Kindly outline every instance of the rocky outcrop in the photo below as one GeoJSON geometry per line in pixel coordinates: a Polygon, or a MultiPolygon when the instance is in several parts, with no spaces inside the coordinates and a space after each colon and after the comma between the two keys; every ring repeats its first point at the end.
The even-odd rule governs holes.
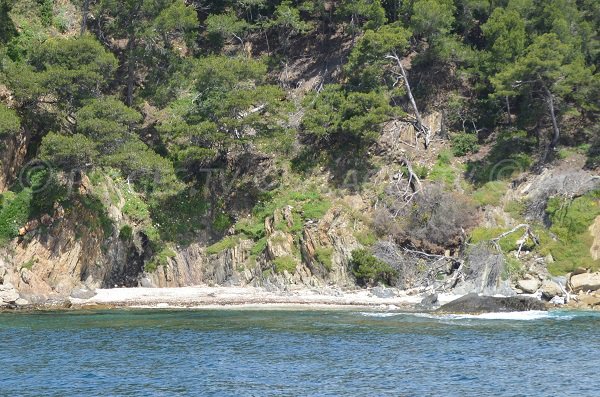
{"type": "Polygon", "coordinates": [[[4,283],[0,285],[0,307],[5,306],[14,305],[20,299],[20,295],[11,283],[4,283]]]}
{"type": "Polygon", "coordinates": [[[146,274],[143,278],[145,284],[158,287],[176,287],[205,284],[210,285],[247,285],[277,289],[292,289],[296,287],[323,287],[327,285],[346,286],[354,285],[354,281],[348,270],[349,260],[352,251],[360,246],[350,231],[346,215],[338,209],[332,209],[322,219],[304,225],[299,243],[295,241],[291,233],[281,230],[275,230],[275,226],[284,222],[291,228],[293,221],[290,208],[284,209],[266,220],[267,243],[264,252],[256,257],[250,255],[254,242],[247,239],[240,239],[235,245],[215,254],[209,254],[204,246],[195,243],[181,250],[163,266],[159,266],[155,272],[146,274]],[[294,271],[277,272],[273,265],[273,261],[284,256],[298,260],[294,271]]]}
{"type": "Polygon", "coordinates": [[[480,296],[477,294],[471,293],[441,306],[437,311],[441,313],[465,313],[469,314],[495,312],[508,312],[519,311],[542,310],[546,310],[544,303],[536,299],[522,296],[505,297],[480,296]]]}
{"type": "Polygon", "coordinates": [[[581,196],[592,190],[600,188],[600,177],[592,172],[580,169],[564,169],[560,168],[546,169],[540,174],[535,176],[530,180],[523,184],[516,193],[522,197],[528,204],[526,212],[529,219],[539,220],[543,220],[545,216],[545,211],[548,198],[555,196],[569,197],[571,198],[581,196]]]}
{"type": "Polygon", "coordinates": [[[118,238],[115,229],[110,236],[98,225],[97,214],[77,203],[65,212],[57,209],[52,216],[45,215],[52,219],[45,228],[26,229],[22,237],[11,242],[5,254],[5,273],[2,280],[10,283],[27,299],[36,301],[58,297],[68,297],[74,290],[82,288],[91,290],[102,287],[123,286],[136,286],[141,266],[130,246],[118,238]]]}
{"type": "MultiPolygon", "coordinates": [[[[19,133],[13,136],[10,136],[0,140],[0,193],[5,192],[8,188],[18,177],[19,171],[23,164],[26,154],[29,141],[29,134],[26,130],[22,129],[19,133]]],[[[22,182],[26,183],[29,181],[24,181],[22,182]]]]}

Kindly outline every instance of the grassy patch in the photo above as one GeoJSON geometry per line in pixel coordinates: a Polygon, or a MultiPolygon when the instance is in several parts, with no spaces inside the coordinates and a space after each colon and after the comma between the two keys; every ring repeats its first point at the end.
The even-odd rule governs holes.
{"type": "Polygon", "coordinates": [[[215,231],[222,232],[226,231],[231,225],[231,219],[229,215],[223,212],[218,212],[215,217],[213,221],[212,226],[215,231]]]}
{"type": "Polygon", "coordinates": [[[134,193],[125,188],[125,203],[122,209],[123,213],[133,220],[140,223],[146,221],[150,219],[150,213],[149,206],[138,196],[134,193]]]}
{"type": "Polygon", "coordinates": [[[291,256],[282,256],[274,259],[273,263],[275,272],[281,274],[285,271],[291,274],[295,272],[297,265],[296,260],[291,256]]]}
{"type": "Polygon", "coordinates": [[[541,238],[542,242],[541,247],[542,254],[550,253],[554,259],[553,263],[548,266],[549,270],[552,274],[563,274],[573,270],[578,267],[583,267],[595,269],[600,268],[600,260],[593,260],[590,253],[590,248],[593,242],[593,238],[589,231],[589,227],[600,214],[600,191],[595,191],[570,201],[555,197],[549,200],[546,211],[552,224],[549,231],[557,237],[553,239],[545,235],[541,238]]]}
{"type": "Polygon", "coordinates": [[[35,263],[35,260],[32,258],[22,264],[21,267],[21,269],[25,269],[30,270],[32,269],[35,263]]]}
{"type": "Polygon", "coordinates": [[[168,259],[173,258],[177,255],[172,249],[168,247],[164,247],[163,249],[154,255],[150,261],[145,264],[144,270],[149,273],[156,271],[159,266],[166,266],[168,263],[168,259]]]}
{"type": "Polygon", "coordinates": [[[319,219],[323,217],[331,207],[331,203],[327,201],[320,199],[310,200],[306,202],[302,205],[302,214],[304,219],[319,219]]]}
{"type": "Polygon", "coordinates": [[[504,211],[510,214],[513,219],[519,219],[523,218],[524,214],[525,214],[526,206],[524,202],[522,201],[512,200],[508,202],[507,202],[504,207],[504,211]]]}
{"type": "Polygon", "coordinates": [[[368,247],[373,245],[377,241],[377,237],[374,231],[373,231],[369,229],[355,233],[355,237],[360,244],[368,247]]]}
{"type": "Polygon", "coordinates": [[[490,181],[485,184],[478,189],[473,193],[473,198],[478,204],[482,206],[489,205],[496,206],[500,204],[502,198],[505,194],[507,190],[507,183],[500,181],[490,181]]]}
{"type": "Polygon", "coordinates": [[[564,147],[558,150],[558,158],[560,159],[564,159],[569,158],[577,154],[582,154],[584,155],[589,152],[590,148],[591,148],[591,144],[587,143],[574,147],[564,147]]]}
{"type": "Polygon", "coordinates": [[[436,162],[429,173],[428,178],[433,181],[442,182],[449,186],[453,184],[457,176],[457,172],[451,164],[452,159],[453,155],[450,151],[444,150],[439,153],[436,162]]]}
{"type": "MultiPolygon", "coordinates": [[[[509,228],[495,228],[477,227],[472,230],[470,236],[470,240],[472,244],[489,241],[499,236],[503,233],[511,229],[509,228]]],[[[498,243],[503,252],[507,253],[518,249],[517,241],[522,237],[522,231],[518,230],[500,239],[498,243]]]]}
{"type": "Polygon", "coordinates": [[[522,263],[516,258],[512,255],[505,255],[505,266],[501,275],[502,279],[507,280],[513,278],[513,279],[518,278],[524,275],[524,269],[522,263]]]}
{"type": "Polygon", "coordinates": [[[257,256],[263,253],[266,248],[267,244],[267,239],[268,238],[264,237],[256,241],[254,245],[251,249],[251,255],[256,256],[257,256]]]}
{"type": "Polygon", "coordinates": [[[333,252],[333,248],[331,247],[318,247],[315,251],[315,257],[318,262],[322,264],[327,271],[331,271],[333,267],[332,258],[333,252]]]}
{"type": "Polygon", "coordinates": [[[217,254],[227,249],[232,248],[238,244],[240,240],[240,236],[228,236],[206,248],[206,252],[210,255],[217,254]]]}

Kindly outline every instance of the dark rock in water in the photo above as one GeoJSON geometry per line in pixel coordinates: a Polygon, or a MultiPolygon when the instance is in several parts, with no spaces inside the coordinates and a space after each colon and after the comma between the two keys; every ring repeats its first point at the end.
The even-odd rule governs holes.
{"type": "Polygon", "coordinates": [[[439,306],[438,295],[435,293],[431,294],[429,294],[424,297],[420,303],[420,306],[425,309],[430,310],[434,309],[435,307],[439,306]]]}
{"type": "Polygon", "coordinates": [[[448,303],[440,307],[436,312],[451,313],[475,313],[498,312],[526,311],[533,310],[547,310],[544,303],[534,298],[518,296],[510,297],[503,297],[481,296],[471,293],[448,303]]]}

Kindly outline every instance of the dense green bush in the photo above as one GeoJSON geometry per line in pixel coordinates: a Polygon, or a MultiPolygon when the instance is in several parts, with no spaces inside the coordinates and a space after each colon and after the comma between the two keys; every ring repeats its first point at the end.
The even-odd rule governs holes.
{"type": "Polygon", "coordinates": [[[391,285],[394,277],[396,277],[397,273],[390,265],[378,259],[367,250],[363,249],[357,249],[352,252],[352,271],[358,282],[364,285],[374,285],[380,282],[391,285]]]}
{"type": "Polygon", "coordinates": [[[456,156],[464,156],[470,153],[476,153],[479,149],[478,139],[476,135],[471,133],[459,133],[452,136],[451,141],[453,153],[456,156]]]}
{"type": "Polygon", "coordinates": [[[21,125],[20,120],[17,114],[14,110],[9,108],[0,102],[0,137],[2,137],[14,134],[18,132],[21,125]]]}
{"type": "Polygon", "coordinates": [[[276,273],[283,273],[286,271],[291,274],[294,273],[298,264],[295,258],[291,256],[283,256],[277,258],[273,260],[274,269],[276,273]]]}
{"type": "Polygon", "coordinates": [[[27,188],[19,192],[19,193],[7,192],[2,195],[2,207],[0,210],[0,242],[5,242],[18,236],[19,228],[23,227],[29,218],[31,201],[33,196],[31,190],[27,188]]]}

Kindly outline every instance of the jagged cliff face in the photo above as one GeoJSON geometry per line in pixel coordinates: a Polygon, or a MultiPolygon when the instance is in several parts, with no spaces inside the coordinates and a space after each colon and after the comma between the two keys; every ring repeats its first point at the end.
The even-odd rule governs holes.
{"type": "Polygon", "coordinates": [[[24,163],[30,136],[29,132],[22,128],[18,134],[9,136],[1,140],[0,141],[0,193],[5,192],[14,181],[18,179],[19,173],[24,163]]]}
{"type": "Polygon", "coordinates": [[[273,223],[278,221],[280,217],[286,218],[285,211],[267,219],[267,246],[265,252],[256,258],[252,257],[251,250],[254,244],[251,240],[241,239],[233,246],[215,254],[208,254],[205,246],[195,243],[179,251],[175,257],[168,260],[168,265],[159,267],[155,272],[143,275],[142,284],[163,287],[176,287],[201,284],[236,285],[247,285],[267,287],[277,289],[312,286],[317,287],[333,284],[341,287],[355,285],[349,270],[349,259],[352,251],[360,246],[351,233],[346,217],[338,210],[332,209],[320,221],[305,225],[302,232],[302,238],[299,243],[300,251],[299,256],[292,235],[279,230],[273,230],[273,223]],[[272,264],[277,258],[294,258],[296,266],[295,270],[275,271],[272,264]],[[331,265],[328,269],[316,259],[315,251],[317,247],[331,248],[331,265]]]}
{"type": "Polygon", "coordinates": [[[44,217],[39,221],[30,222],[27,232],[8,247],[4,255],[4,265],[7,270],[4,279],[12,284],[26,299],[33,301],[70,295],[72,291],[81,288],[93,289],[102,287],[123,286],[137,286],[139,273],[142,265],[135,251],[114,235],[107,236],[99,229],[91,226],[96,222],[95,214],[79,206],[65,211],[59,207],[51,217],[44,217]]]}
{"type": "MultiPolygon", "coordinates": [[[[174,258],[170,258],[167,264],[150,273],[143,272],[143,252],[136,251],[135,244],[125,243],[114,235],[105,236],[102,231],[88,227],[94,223],[94,214],[82,207],[67,210],[65,214],[60,207],[45,225],[40,224],[12,243],[5,253],[3,267],[7,270],[3,278],[20,292],[21,296],[32,302],[58,297],[65,297],[81,289],[109,288],[115,286],[140,286],[177,287],[203,284],[216,285],[248,285],[279,289],[302,287],[322,287],[326,285],[353,286],[354,281],[349,270],[349,258],[352,251],[360,246],[352,234],[346,216],[337,209],[332,209],[319,221],[305,225],[303,229],[299,256],[291,234],[269,228],[267,248],[264,253],[256,259],[251,256],[252,241],[241,239],[237,244],[218,253],[208,254],[205,246],[195,243],[179,250],[174,258]],[[297,261],[295,270],[275,271],[272,264],[274,260],[283,257],[294,257],[297,261]],[[328,268],[317,260],[315,251],[318,247],[331,249],[331,262],[328,268]]],[[[278,215],[266,220],[271,225],[278,215]]]]}

